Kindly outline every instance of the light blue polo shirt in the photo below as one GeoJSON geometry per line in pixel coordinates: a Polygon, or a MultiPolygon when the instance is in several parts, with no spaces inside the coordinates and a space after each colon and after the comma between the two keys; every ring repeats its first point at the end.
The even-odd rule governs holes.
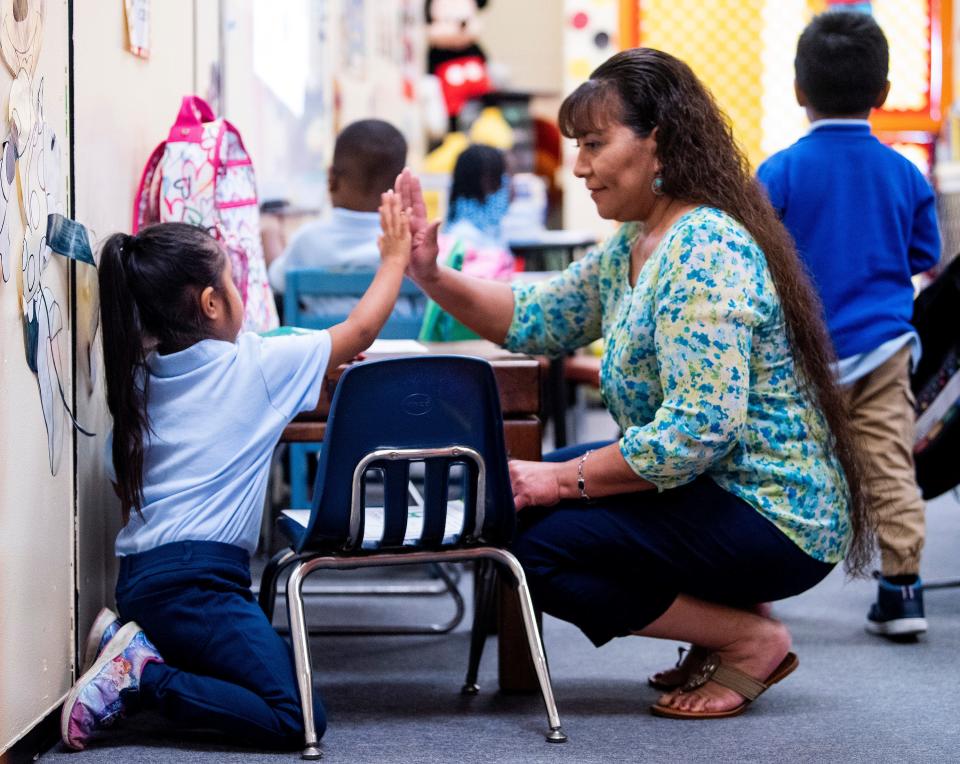
{"type": "MultiPolygon", "coordinates": [[[[147,408],[152,430],[145,440],[142,519],[134,512],[116,539],[117,556],[139,553],[164,544],[188,540],[206,540],[233,544],[253,553],[257,545],[272,453],[286,424],[297,414],[317,406],[330,353],[330,335],[327,331],[266,338],[243,332],[234,343],[206,339],[183,351],[167,355],[152,354],[147,361],[150,376],[147,408]]],[[[108,437],[106,462],[109,478],[115,479],[108,437]]]]}

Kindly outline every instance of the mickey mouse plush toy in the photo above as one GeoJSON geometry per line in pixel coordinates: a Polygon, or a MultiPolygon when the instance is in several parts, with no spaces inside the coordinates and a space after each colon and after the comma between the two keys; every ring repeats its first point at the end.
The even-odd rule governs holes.
{"type": "Polygon", "coordinates": [[[479,11],[487,5],[487,0],[426,0],[425,13],[429,46],[428,53],[428,72],[438,77],[449,120],[450,131],[456,130],[456,119],[465,103],[472,98],[482,95],[492,90],[488,72],[486,55],[476,42],[480,28],[479,11]]]}

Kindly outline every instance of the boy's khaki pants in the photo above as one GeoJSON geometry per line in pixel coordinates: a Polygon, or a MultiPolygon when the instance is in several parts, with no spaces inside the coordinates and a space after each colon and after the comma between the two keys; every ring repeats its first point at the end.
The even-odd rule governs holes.
{"type": "Polygon", "coordinates": [[[887,576],[919,573],[920,559],[925,537],[925,506],[916,481],[913,451],[915,424],[914,400],[909,381],[910,348],[908,344],[874,371],[844,388],[855,431],[860,440],[867,463],[867,478],[881,556],[882,573],[887,576]]]}

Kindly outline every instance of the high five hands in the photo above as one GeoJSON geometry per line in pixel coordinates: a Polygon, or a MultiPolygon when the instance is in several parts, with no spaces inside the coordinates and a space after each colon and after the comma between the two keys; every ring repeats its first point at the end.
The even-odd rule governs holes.
{"type": "Polygon", "coordinates": [[[402,205],[400,195],[391,190],[381,195],[381,204],[379,211],[382,231],[377,242],[383,263],[396,263],[405,269],[409,264],[412,237],[411,226],[407,223],[412,216],[411,210],[402,205]]]}
{"type": "Polygon", "coordinates": [[[437,259],[439,250],[437,237],[440,221],[429,222],[419,179],[406,167],[396,179],[395,192],[400,198],[402,208],[409,211],[409,222],[412,241],[411,259],[407,269],[408,275],[415,281],[422,283],[436,278],[438,271],[437,259]]]}
{"type": "MultiPolygon", "coordinates": [[[[407,274],[420,285],[428,284],[439,277],[437,235],[440,221],[429,222],[419,179],[406,167],[397,178],[394,191],[408,215],[412,242],[412,249],[407,274]]],[[[509,466],[513,489],[515,506],[518,511],[528,506],[551,506],[560,500],[559,464],[511,460],[509,466]]]]}

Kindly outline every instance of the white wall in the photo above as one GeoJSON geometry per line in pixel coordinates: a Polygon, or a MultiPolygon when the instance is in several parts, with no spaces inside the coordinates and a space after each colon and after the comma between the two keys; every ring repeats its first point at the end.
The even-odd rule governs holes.
{"type": "Polygon", "coordinates": [[[558,97],[563,86],[563,42],[564,0],[524,0],[520,2],[505,0],[493,0],[481,12],[482,27],[480,41],[491,64],[506,67],[510,76],[510,88],[558,97]]]}
{"type": "MultiPolygon", "coordinates": [[[[93,232],[98,242],[113,232],[130,230],[134,194],[147,158],[174,122],[182,96],[195,92],[206,94],[210,56],[216,57],[218,22],[216,4],[199,0],[168,0],[151,4],[151,52],[146,61],[126,51],[122,4],[109,0],[84,0],[83,11],[75,13],[75,164],[76,218],[93,232]],[[194,50],[194,39],[203,42],[199,57],[194,50]]],[[[112,603],[117,569],[112,545],[120,524],[119,507],[103,471],[103,439],[111,423],[106,408],[98,337],[92,378],[82,348],[78,348],[77,408],[82,422],[96,424],[97,438],[79,437],[77,455],[78,633],[83,636],[101,606],[112,603]]],[[[78,323],[96,307],[96,300],[78,290],[78,323]]]]}
{"type": "Polygon", "coordinates": [[[321,208],[326,202],[326,175],[336,134],[346,125],[361,118],[379,118],[391,121],[408,139],[408,159],[415,167],[424,150],[419,104],[404,97],[404,75],[416,85],[425,60],[421,0],[373,0],[360,4],[339,0],[299,0],[295,5],[300,23],[291,25],[289,18],[269,16],[261,27],[254,20],[261,0],[223,0],[223,114],[239,127],[256,169],[260,198],[284,198],[302,207],[321,208]],[[304,91],[306,103],[296,109],[278,92],[293,85],[293,78],[285,76],[305,57],[307,64],[305,77],[298,79],[288,96],[304,91]],[[257,71],[257,56],[264,54],[271,72],[257,71]]]}
{"type": "MultiPolygon", "coordinates": [[[[62,440],[55,450],[60,459],[55,476],[51,474],[47,436],[37,380],[26,364],[17,273],[24,222],[20,215],[15,181],[6,218],[13,244],[7,265],[9,281],[0,283],[0,561],[0,752],[60,703],[69,686],[73,645],[72,617],[73,605],[73,453],[71,432],[64,427],[62,440]]],[[[54,183],[62,203],[66,201],[69,136],[67,130],[67,0],[47,0],[42,46],[33,80],[34,94],[42,78],[44,115],[63,147],[62,170],[54,183]]],[[[60,305],[64,326],[60,338],[62,353],[61,381],[68,401],[71,394],[68,264],[55,255],[43,273],[41,283],[50,289],[50,296],[60,305]]],[[[5,66],[0,66],[0,113],[5,124],[12,78],[5,66]]]]}
{"type": "MultiPolygon", "coordinates": [[[[97,308],[94,271],[78,265],[76,283],[68,290],[68,268],[62,258],[53,257],[43,277],[70,320],[70,300],[76,301],[76,326],[65,326],[64,392],[69,401],[73,398],[70,355],[76,337],[76,408],[79,421],[97,437],[76,436],[76,471],[74,467],[74,436],[67,430],[58,473],[52,477],[48,466],[47,443],[36,380],[26,367],[15,276],[0,286],[0,491],[0,693],[0,753],[6,749],[63,700],[73,680],[76,633],[84,635],[99,607],[111,602],[116,572],[112,543],[119,525],[119,509],[102,471],[102,443],[109,425],[97,346],[91,375],[84,339],[97,308]]],[[[123,3],[112,0],[84,0],[74,6],[75,69],[74,74],[75,217],[99,239],[116,230],[129,230],[133,197],[145,160],[173,122],[182,94],[207,91],[211,61],[218,57],[218,5],[208,0],[167,0],[151,3],[152,47],[149,61],[127,53],[123,3]]],[[[69,139],[67,109],[67,0],[48,0],[39,75],[44,76],[46,116],[64,147],[62,187],[66,201],[69,139]]],[[[0,74],[3,115],[11,79],[5,69],[0,74]]]]}

